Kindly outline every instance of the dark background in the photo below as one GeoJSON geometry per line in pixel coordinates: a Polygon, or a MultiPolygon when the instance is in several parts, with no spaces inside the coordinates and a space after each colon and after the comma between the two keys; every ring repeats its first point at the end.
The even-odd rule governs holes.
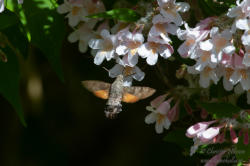
{"type": "MultiPolygon", "coordinates": [[[[154,130],[154,125],[147,125],[144,121],[145,116],[149,113],[145,108],[154,97],[164,92],[166,88],[162,80],[157,75],[154,67],[149,67],[145,64],[139,65],[146,74],[145,79],[141,82],[134,81],[135,85],[142,85],[151,87],[157,89],[157,93],[152,97],[134,104],[123,104],[123,112],[119,114],[118,118],[113,120],[106,119],[103,112],[106,101],[97,98],[87,91],[81,85],[79,81],[93,79],[109,82],[113,81],[102,67],[94,65],[92,57],[89,53],[84,54],[80,54],[76,44],[71,44],[65,39],[62,51],[62,61],[65,81],[61,82],[56,75],[47,61],[39,50],[32,48],[29,58],[25,60],[21,60],[21,89],[22,103],[28,127],[24,128],[19,121],[16,113],[9,103],[2,97],[0,97],[0,103],[1,107],[0,116],[0,149],[1,153],[0,158],[0,166],[53,166],[57,165],[64,166],[78,165],[87,166],[131,166],[190,165],[196,165],[189,157],[182,154],[183,150],[175,144],[164,142],[163,139],[167,132],[160,135],[156,134],[154,130]],[[36,86],[40,87],[41,91],[36,98],[30,96],[28,89],[36,86]],[[30,79],[36,78],[37,81],[30,84],[30,79]]],[[[102,64],[109,69],[115,64],[111,62],[102,64]]]]}

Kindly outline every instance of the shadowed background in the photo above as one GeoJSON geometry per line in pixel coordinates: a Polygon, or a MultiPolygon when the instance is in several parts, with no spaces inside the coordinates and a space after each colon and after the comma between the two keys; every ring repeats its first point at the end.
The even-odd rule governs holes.
{"type": "MultiPolygon", "coordinates": [[[[29,58],[25,60],[21,59],[21,90],[22,102],[28,127],[24,128],[20,123],[14,110],[8,102],[2,97],[0,98],[1,110],[0,114],[1,132],[0,143],[1,141],[1,151],[0,166],[44,166],[57,165],[66,166],[70,165],[97,166],[117,166],[140,165],[144,166],[165,165],[196,165],[191,159],[182,155],[182,150],[176,145],[164,142],[163,139],[166,132],[161,135],[157,135],[154,130],[154,125],[146,125],[144,121],[145,116],[149,113],[145,108],[153,98],[162,93],[166,88],[163,82],[157,75],[154,67],[146,67],[146,64],[141,64],[141,68],[146,74],[145,79],[141,82],[134,81],[134,85],[142,85],[151,87],[157,89],[157,93],[154,96],[134,104],[123,104],[123,110],[115,120],[106,119],[103,112],[106,101],[95,97],[81,86],[80,81],[92,79],[110,82],[114,80],[109,78],[107,72],[99,66],[93,65],[93,60],[90,54],[80,54],[77,48],[77,44],[69,44],[65,38],[62,53],[62,61],[64,73],[64,82],[61,82],[51,68],[50,65],[39,50],[35,49],[31,49],[29,58]]],[[[113,63],[104,63],[103,66],[110,68],[115,64],[113,63]]]]}

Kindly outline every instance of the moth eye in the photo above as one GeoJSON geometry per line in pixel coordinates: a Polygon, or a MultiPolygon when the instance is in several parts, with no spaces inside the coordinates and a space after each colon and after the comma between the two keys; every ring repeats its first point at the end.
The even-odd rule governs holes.
{"type": "Polygon", "coordinates": [[[108,105],[105,109],[105,111],[104,111],[107,118],[112,119],[116,118],[118,114],[122,111],[122,106],[121,105],[115,106],[108,105]]]}

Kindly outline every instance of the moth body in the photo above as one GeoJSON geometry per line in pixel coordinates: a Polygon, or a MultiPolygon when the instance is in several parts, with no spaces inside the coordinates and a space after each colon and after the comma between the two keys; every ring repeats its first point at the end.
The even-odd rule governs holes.
{"type": "Polygon", "coordinates": [[[124,87],[123,85],[124,77],[121,73],[121,75],[118,75],[114,82],[112,84],[100,81],[94,80],[90,80],[82,81],[82,85],[96,96],[103,99],[107,99],[107,101],[106,106],[104,111],[107,118],[114,119],[118,113],[122,112],[122,106],[121,102],[132,103],[134,103],[138,101],[146,98],[152,95],[155,91],[155,89],[148,87],[134,86],[128,87],[124,87]]]}
{"type": "Polygon", "coordinates": [[[105,114],[107,118],[111,118],[112,119],[116,117],[116,115],[122,111],[122,105],[121,103],[124,91],[123,84],[123,75],[118,75],[116,79],[111,85],[109,92],[108,99],[107,104],[106,102],[105,114]]]}

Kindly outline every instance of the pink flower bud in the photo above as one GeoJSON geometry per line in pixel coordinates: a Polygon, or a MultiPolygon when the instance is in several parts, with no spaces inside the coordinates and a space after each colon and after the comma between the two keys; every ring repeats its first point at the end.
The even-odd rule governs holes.
{"type": "Polygon", "coordinates": [[[189,115],[191,115],[193,111],[189,104],[188,103],[184,103],[185,110],[186,110],[189,115]]]}
{"type": "Polygon", "coordinates": [[[169,101],[164,101],[166,102],[162,102],[159,107],[158,107],[156,111],[161,114],[164,115],[166,115],[168,112],[171,106],[170,105],[169,101]]]}
{"type": "Polygon", "coordinates": [[[197,136],[197,134],[206,130],[210,124],[217,122],[215,121],[210,121],[208,122],[201,122],[197,123],[194,125],[188,128],[186,134],[187,137],[192,138],[196,136],[197,136]]]}
{"type": "Polygon", "coordinates": [[[250,144],[249,143],[249,137],[247,129],[244,133],[244,142],[242,142],[246,145],[250,144]]]}
{"type": "Polygon", "coordinates": [[[222,132],[222,133],[216,136],[213,141],[215,143],[223,143],[225,140],[225,132],[222,132]]]}
{"type": "Polygon", "coordinates": [[[173,107],[168,113],[167,115],[168,119],[172,122],[178,120],[179,112],[179,105],[180,101],[177,101],[175,105],[173,107]]]}
{"type": "Polygon", "coordinates": [[[226,152],[225,150],[221,152],[213,157],[207,162],[206,162],[205,166],[215,166],[220,162],[222,157],[226,152]]]}
{"type": "Polygon", "coordinates": [[[243,134],[243,129],[241,129],[238,134],[238,135],[240,138],[243,134]]]}
{"type": "Polygon", "coordinates": [[[208,112],[204,109],[202,109],[201,112],[201,117],[202,119],[206,119],[208,115],[208,112]]]}
{"type": "Polygon", "coordinates": [[[230,133],[231,139],[234,144],[238,143],[238,138],[235,132],[232,127],[231,125],[230,128],[230,133]]]}
{"type": "Polygon", "coordinates": [[[159,96],[150,102],[151,106],[155,108],[159,107],[162,102],[164,101],[168,94],[164,94],[164,95],[159,96]]]}

